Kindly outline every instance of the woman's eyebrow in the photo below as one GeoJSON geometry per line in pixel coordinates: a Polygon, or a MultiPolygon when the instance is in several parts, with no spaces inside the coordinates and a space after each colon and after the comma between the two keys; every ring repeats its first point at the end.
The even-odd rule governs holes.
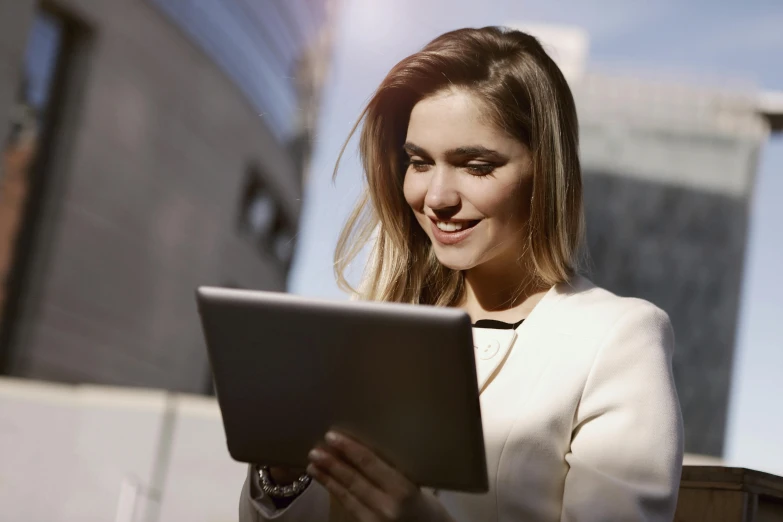
{"type": "MultiPolygon", "coordinates": [[[[474,145],[472,146],[462,146],[446,151],[446,156],[451,157],[483,157],[499,159],[506,159],[504,155],[496,151],[480,145],[474,145]]],[[[425,149],[411,142],[406,142],[402,147],[408,154],[429,157],[429,155],[425,149]]]]}
{"type": "Polygon", "coordinates": [[[406,142],[403,146],[404,150],[411,155],[429,156],[426,151],[422,148],[416,145],[411,142],[406,142]]]}
{"type": "Polygon", "coordinates": [[[459,147],[447,151],[447,156],[468,157],[478,157],[478,156],[491,158],[504,159],[506,158],[504,156],[496,151],[480,145],[473,146],[467,146],[459,147]]]}

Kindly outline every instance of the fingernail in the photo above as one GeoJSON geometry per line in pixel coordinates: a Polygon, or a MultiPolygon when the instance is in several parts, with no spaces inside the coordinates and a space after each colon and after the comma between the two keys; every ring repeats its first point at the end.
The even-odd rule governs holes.
{"type": "Polygon", "coordinates": [[[311,460],[315,461],[322,460],[324,459],[326,455],[325,454],[322,450],[315,448],[309,452],[308,456],[311,460]]]}
{"type": "Polygon", "coordinates": [[[335,444],[339,442],[340,438],[338,434],[334,432],[331,431],[326,433],[325,438],[326,441],[331,444],[335,444]]]}
{"type": "Polygon", "coordinates": [[[317,479],[318,474],[318,470],[314,464],[310,463],[306,468],[306,473],[312,477],[317,479]]]}

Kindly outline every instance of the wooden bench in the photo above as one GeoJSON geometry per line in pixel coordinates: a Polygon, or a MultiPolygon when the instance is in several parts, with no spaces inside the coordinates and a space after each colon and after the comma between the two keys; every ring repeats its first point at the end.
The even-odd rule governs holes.
{"type": "Polygon", "coordinates": [[[711,466],[684,466],[675,518],[675,522],[783,522],[783,477],[742,468],[711,466]]]}

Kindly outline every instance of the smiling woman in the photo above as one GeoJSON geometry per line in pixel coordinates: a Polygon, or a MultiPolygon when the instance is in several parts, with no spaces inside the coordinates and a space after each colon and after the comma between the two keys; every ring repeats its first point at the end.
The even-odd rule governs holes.
{"type": "Polygon", "coordinates": [[[363,113],[360,149],[368,188],[338,243],[335,262],[339,282],[348,287],[342,272],[370,240],[374,250],[357,294],[360,299],[464,308],[472,319],[489,485],[488,495],[425,491],[359,441],[338,433],[326,433],[323,445],[311,450],[307,472],[251,466],[240,503],[240,520],[317,521],[339,516],[341,520],[472,521],[537,522],[672,521],[682,460],[682,422],[671,370],[673,336],[667,314],[645,301],[619,297],[597,287],[579,273],[583,238],[582,193],[576,109],[564,76],[534,38],[522,32],[491,28],[451,31],[396,65],[383,81],[363,113]]]}
{"type": "Polygon", "coordinates": [[[466,271],[493,260],[509,267],[509,261],[525,258],[525,244],[518,239],[526,234],[529,207],[518,203],[531,200],[533,178],[529,147],[494,125],[481,119],[482,109],[479,97],[467,91],[454,88],[427,98],[416,104],[411,112],[404,149],[408,155],[408,167],[404,180],[404,195],[424,233],[429,237],[434,252],[442,265],[454,271],[466,271]]]}
{"type": "MultiPolygon", "coordinates": [[[[512,179],[520,182],[508,195],[506,208],[494,210],[499,216],[517,196],[512,213],[504,216],[506,233],[517,222],[515,241],[519,262],[523,264],[514,288],[526,285],[546,287],[565,281],[578,270],[583,236],[577,117],[573,99],[564,76],[534,38],[521,32],[490,29],[457,31],[440,36],[421,51],[399,62],[389,73],[364,111],[360,150],[368,181],[368,195],[353,213],[338,244],[335,262],[338,281],[344,289],[351,289],[342,273],[376,231],[378,238],[362,291],[365,299],[454,306],[464,297],[465,272],[453,269],[438,256],[438,244],[431,246],[428,231],[412,225],[407,188],[418,185],[407,175],[433,166],[435,183],[450,182],[443,168],[448,164],[474,176],[499,174],[491,191],[506,191],[512,179]],[[402,180],[407,190],[398,190],[402,180]]],[[[493,248],[493,254],[510,256],[506,240],[493,248]]],[[[455,222],[480,209],[467,209],[451,217],[455,222]]],[[[497,217],[489,225],[496,234],[501,220],[497,217]]],[[[421,217],[414,206],[415,217],[421,217]]]]}

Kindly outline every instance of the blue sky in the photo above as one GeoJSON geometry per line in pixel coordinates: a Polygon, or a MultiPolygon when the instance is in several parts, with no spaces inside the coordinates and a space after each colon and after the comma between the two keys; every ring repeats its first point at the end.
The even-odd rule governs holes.
{"type": "MultiPolygon", "coordinates": [[[[480,3],[464,0],[346,0],[339,18],[334,61],[324,98],[296,256],[289,284],[291,292],[314,296],[343,297],[335,285],[332,273],[332,253],[340,228],[359,191],[359,171],[354,145],[350,147],[336,184],[329,179],[339,148],[366,100],[393,64],[442,32],[459,27],[491,25],[515,22],[578,25],[590,34],[589,70],[611,72],[637,71],[643,74],[690,78],[698,82],[783,91],[783,3],[779,0],[678,0],[536,0],[486,0],[480,3]]],[[[783,436],[783,417],[763,410],[771,398],[783,396],[783,276],[778,267],[783,259],[783,206],[778,202],[783,193],[783,137],[771,141],[764,149],[757,175],[748,244],[726,455],[732,462],[783,474],[783,450],[778,449],[783,436]]]]}

